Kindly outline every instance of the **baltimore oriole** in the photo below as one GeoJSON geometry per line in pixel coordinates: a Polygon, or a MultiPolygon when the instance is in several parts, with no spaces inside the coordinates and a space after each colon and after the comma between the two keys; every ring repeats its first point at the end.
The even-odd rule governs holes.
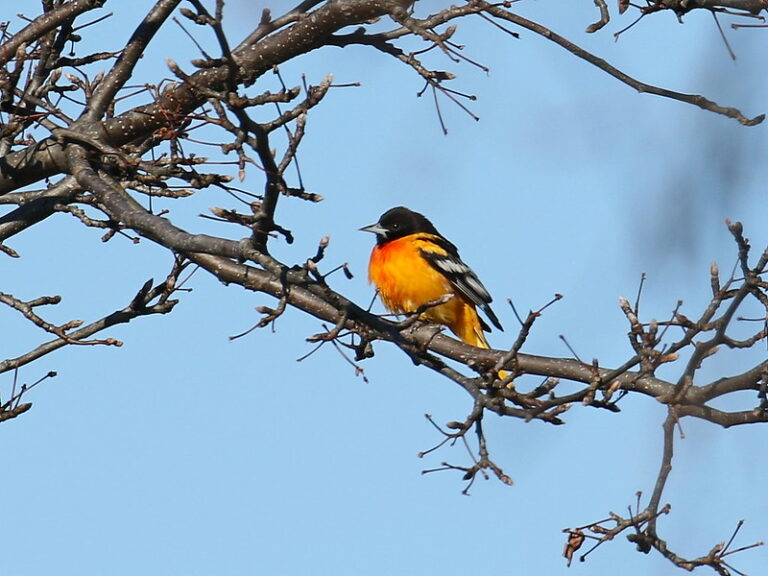
{"type": "Polygon", "coordinates": [[[413,313],[421,307],[448,294],[454,296],[446,302],[426,309],[421,317],[427,321],[447,326],[455,335],[467,344],[486,349],[490,348],[483,332],[491,329],[479,316],[475,307],[481,308],[495,328],[504,330],[490,306],[492,298],[473,270],[462,261],[455,245],[442,236],[425,216],[404,207],[395,207],[384,213],[377,223],[360,229],[376,234],[376,244],[372,251],[369,264],[369,281],[374,284],[385,307],[395,314],[413,313]]]}

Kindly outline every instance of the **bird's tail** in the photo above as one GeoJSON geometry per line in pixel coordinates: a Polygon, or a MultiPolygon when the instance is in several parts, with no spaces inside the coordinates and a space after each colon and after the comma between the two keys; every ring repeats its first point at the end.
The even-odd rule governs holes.
{"type": "MultiPolygon", "coordinates": [[[[463,322],[459,324],[458,329],[454,331],[459,338],[466,343],[480,348],[487,349],[491,348],[486,338],[477,314],[473,309],[474,322],[463,322]]],[[[509,372],[502,370],[498,372],[498,378],[501,380],[507,379],[509,372]]],[[[514,382],[509,382],[507,386],[514,386],[514,382]]]]}
{"type": "MultiPolygon", "coordinates": [[[[489,349],[491,348],[486,339],[484,334],[481,331],[479,335],[481,337],[477,339],[477,342],[472,344],[481,348],[489,349]]],[[[500,370],[498,373],[498,380],[505,380],[509,375],[508,371],[500,370]]],[[[514,382],[510,382],[506,385],[511,387],[514,386],[514,382]]]]}

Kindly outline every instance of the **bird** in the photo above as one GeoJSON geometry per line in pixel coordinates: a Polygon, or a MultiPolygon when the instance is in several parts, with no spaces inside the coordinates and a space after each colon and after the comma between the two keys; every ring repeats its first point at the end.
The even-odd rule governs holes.
{"type": "MultiPolygon", "coordinates": [[[[455,245],[445,238],[424,215],[401,206],[386,211],[376,223],[359,229],[376,235],[376,243],[370,255],[368,279],[377,289],[381,301],[390,312],[397,314],[413,313],[429,303],[448,295],[453,296],[445,302],[426,308],[421,314],[422,320],[446,326],[463,342],[484,349],[490,348],[484,332],[490,332],[490,326],[478,315],[477,308],[481,309],[493,326],[502,331],[502,326],[490,305],[492,298],[473,270],[462,260],[455,245]]],[[[501,371],[498,376],[503,379],[507,374],[501,371]]]]}

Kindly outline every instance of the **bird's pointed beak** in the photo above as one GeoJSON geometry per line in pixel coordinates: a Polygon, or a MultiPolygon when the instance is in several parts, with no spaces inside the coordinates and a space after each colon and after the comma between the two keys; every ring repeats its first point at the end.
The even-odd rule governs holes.
{"type": "Polygon", "coordinates": [[[385,236],[388,231],[384,228],[377,222],[377,223],[367,226],[363,227],[359,229],[361,231],[370,232],[380,236],[385,236]]]}

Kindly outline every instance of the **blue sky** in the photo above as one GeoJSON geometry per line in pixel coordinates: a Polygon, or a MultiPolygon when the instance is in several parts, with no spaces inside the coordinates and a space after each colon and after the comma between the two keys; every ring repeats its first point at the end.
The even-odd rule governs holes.
{"type": "MultiPolygon", "coordinates": [[[[304,338],[322,330],[317,321],[291,309],[270,328],[228,341],[259,320],[254,307],[274,302],[196,273],[173,315],[136,321],[105,333],[125,342],[118,348],[69,348],[20,370],[20,381],[30,383],[51,369],[60,375],[29,393],[33,411],[2,426],[2,573],[14,576],[130,574],[315,575],[580,573],[673,574],[675,569],[658,555],[640,555],[623,538],[568,569],[562,558],[563,529],[624,512],[638,490],[650,494],[659,464],[664,409],[651,399],[629,396],[620,415],[574,406],[561,427],[489,417],[485,423],[491,453],[516,485],[477,481],[468,497],[456,473],[420,474],[445,460],[464,465],[468,457],[458,446],[419,459],[416,454],[441,440],[423,414],[442,422],[464,418],[472,406],[466,394],[385,344],[375,344],[376,357],[363,363],[368,384],[329,346],[297,363],[311,348],[304,338]]],[[[372,237],[357,231],[396,204],[426,213],[489,287],[506,332],[490,334],[492,345],[509,347],[517,334],[507,297],[523,311],[543,305],[556,291],[566,296],[537,323],[524,351],[545,355],[568,356],[559,336],[563,333],[582,358],[617,366],[631,354],[618,297],[634,298],[641,273],[648,274],[641,311],[646,319],[666,317],[680,298],[689,317],[698,314],[708,299],[710,261],[729,271],[737,254],[723,219],[742,220],[757,253],[765,244],[766,127],[750,128],[683,104],[637,93],[541,38],[523,31],[516,41],[478,19],[462,22],[456,37],[470,57],[492,68],[490,74],[431,55],[430,64],[458,73],[454,88],[476,94],[477,123],[444,100],[441,105],[449,133],[442,136],[431,97],[415,97],[423,83],[398,62],[365,48],[324,49],[281,67],[286,84],[317,83],[330,72],[338,83],[361,82],[360,88],[336,88],[310,115],[300,157],[306,187],[326,198],[319,206],[282,199],[278,219],[298,236],[292,246],[273,242],[274,254],[291,264],[313,255],[320,237],[331,235],[325,267],[348,262],[355,278],[333,277],[333,287],[364,306],[373,297],[365,272],[372,237]]],[[[646,19],[614,43],[612,33],[632,22],[629,13],[592,37],[582,31],[598,15],[591,3],[539,2],[516,3],[519,13],[542,22],[640,79],[738,107],[751,117],[766,111],[763,31],[726,31],[739,59],[731,61],[709,14],[690,15],[682,26],[669,13],[646,19]]],[[[768,538],[764,431],[758,426],[729,430],[686,420],[665,499],[673,509],[658,527],[678,552],[698,557],[729,536],[738,519],[745,519],[738,546],[768,538]]],[[[127,304],[148,277],[164,278],[172,258],[144,240],[139,247],[120,237],[102,245],[99,234],[62,215],[8,242],[23,258],[0,258],[0,289],[26,299],[60,293],[64,302],[46,312],[52,321],[93,320],[127,304]]],[[[171,25],[140,64],[135,84],[168,76],[163,59],[169,56],[187,69],[196,49],[171,25]]],[[[203,190],[191,201],[164,206],[189,229],[239,238],[243,232],[196,217],[210,206],[237,207],[230,198],[203,190]]],[[[42,341],[43,335],[8,310],[0,309],[2,358],[15,356],[42,341]]],[[[114,13],[103,49],[120,47],[150,1],[106,4],[114,13]]],[[[766,356],[762,346],[750,353],[718,355],[700,373],[710,379],[742,370],[766,356]]],[[[228,28],[234,41],[246,36],[261,12],[243,0],[229,2],[228,28]]],[[[733,558],[734,566],[754,576],[768,563],[768,552],[762,547],[733,558]]],[[[252,169],[243,187],[260,190],[259,173],[252,169]]],[[[268,74],[255,88],[277,90],[277,81],[268,74]]],[[[0,391],[7,397],[12,375],[0,376],[0,391]]],[[[278,14],[292,2],[266,4],[278,14]]],[[[2,18],[15,20],[16,6],[2,18]]]]}

